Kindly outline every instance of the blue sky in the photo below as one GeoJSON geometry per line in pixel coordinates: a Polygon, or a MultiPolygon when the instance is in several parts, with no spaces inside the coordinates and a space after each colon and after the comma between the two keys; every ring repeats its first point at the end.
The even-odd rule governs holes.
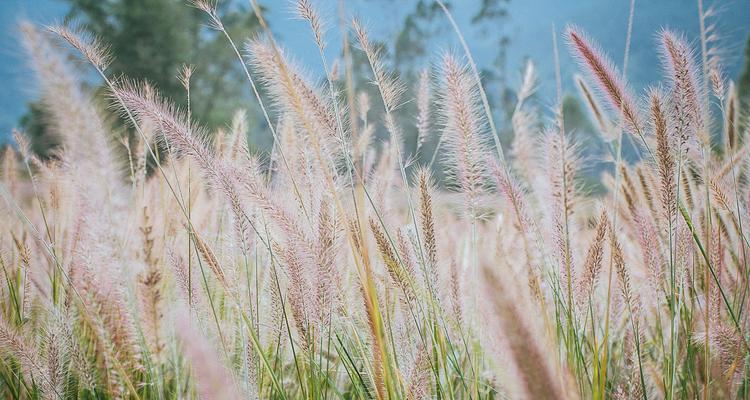
{"type": "MultiPolygon", "coordinates": [[[[585,29],[606,49],[612,52],[612,58],[620,65],[624,48],[629,0],[510,0],[509,19],[483,31],[469,28],[469,22],[480,0],[453,0],[454,12],[458,22],[466,32],[471,49],[479,64],[489,65],[496,52],[496,40],[501,31],[510,34],[511,41],[508,57],[509,71],[519,70],[525,58],[530,57],[538,66],[542,95],[549,95],[554,89],[554,81],[551,34],[553,23],[560,32],[567,23],[574,23],[585,29]]],[[[43,24],[59,22],[67,10],[62,0],[0,0],[0,139],[7,136],[25,110],[26,104],[36,96],[31,72],[27,67],[17,38],[16,25],[20,18],[43,24]]],[[[628,75],[635,88],[641,90],[659,79],[660,69],[653,36],[664,26],[685,32],[690,40],[696,43],[699,30],[696,0],[636,0],[633,41],[628,75]]],[[[291,19],[289,2],[285,0],[259,0],[269,8],[268,20],[290,53],[315,74],[320,70],[318,55],[305,24],[291,19]]],[[[726,55],[724,64],[729,78],[736,79],[741,64],[744,45],[750,31],[750,1],[735,0],[720,2],[719,31],[722,37],[721,43],[726,55]]],[[[346,0],[347,13],[360,17],[372,31],[374,38],[391,39],[402,25],[404,17],[413,10],[415,0],[346,0]]],[[[446,31],[431,44],[430,52],[436,54],[443,49],[457,48],[457,43],[451,31],[446,31]]],[[[318,5],[323,15],[336,25],[338,0],[317,0],[318,5]]],[[[565,49],[561,48],[561,65],[566,87],[570,87],[571,77],[576,70],[565,49]]],[[[335,58],[338,48],[337,26],[330,26],[330,59],[335,58]]]]}
{"type": "Polygon", "coordinates": [[[35,91],[33,87],[33,74],[27,69],[27,65],[24,60],[24,53],[18,40],[17,23],[20,19],[25,19],[42,24],[49,24],[60,20],[65,13],[66,7],[63,3],[56,0],[0,0],[0,127],[0,143],[3,137],[8,137],[11,129],[16,126],[19,118],[25,112],[27,102],[35,96],[35,91]]]}

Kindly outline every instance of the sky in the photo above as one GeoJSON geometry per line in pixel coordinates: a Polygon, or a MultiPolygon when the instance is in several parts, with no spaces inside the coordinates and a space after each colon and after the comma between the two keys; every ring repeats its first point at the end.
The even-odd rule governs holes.
{"type": "Polygon", "coordinates": [[[34,77],[25,61],[24,51],[20,45],[17,26],[19,20],[27,20],[41,24],[50,24],[61,20],[65,13],[67,8],[62,2],[55,0],[0,0],[0,143],[9,136],[12,128],[17,127],[19,118],[25,113],[27,105],[36,95],[33,83],[34,77]]]}
{"type": "MultiPolygon", "coordinates": [[[[554,65],[552,41],[552,29],[561,32],[568,23],[574,23],[584,29],[606,49],[617,65],[622,65],[630,0],[511,0],[508,9],[510,17],[482,30],[470,27],[470,20],[481,0],[453,0],[453,10],[458,24],[463,29],[475,58],[480,65],[490,65],[496,53],[497,38],[501,33],[508,34],[511,42],[508,52],[508,66],[511,78],[519,77],[524,61],[529,57],[537,66],[542,96],[554,94],[554,65]]],[[[33,74],[28,68],[17,36],[17,22],[23,18],[39,24],[51,24],[61,21],[67,9],[63,0],[0,0],[0,127],[0,142],[6,138],[26,109],[26,104],[37,97],[33,74]]],[[[692,43],[697,44],[699,33],[697,0],[636,0],[633,30],[633,40],[628,68],[628,78],[636,90],[640,91],[660,80],[660,66],[655,44],[655,34],[664,27],[684,32],[692,43]]],[[[268,9],[267,17],[275,33],[290,53],[313,74],[321,72],[320,60],[305,23],[292,18],[288,0],[260,0],[268,9]]],[[[728,78],[736,79],[741,66],[744,46],[750,31],[750,1],[746,0],[715,1],[719,9],[718,26],[724,57],[724,67],[728,78]]],[[[415,0],[345,0],[348,15],[359,17],[371,31],[374,38],[386,40],[393,38],[403,23],[404,17],[414,9],[415,0]]],[[[329,20],[328,57],[332,61],[338,54],[337,0],[316,0],[323,17],[329,20]]],[[[444,30],[431,44],[429,53],[437,56],[442,49],[458,49],[458,42],[451,30],[444,30]]],[[[571,88],[572,77],[577,69],[561,43],[561,69],[564,88],[571,88]]],[[[711,0],[705,0],[706,6],[711,6],[711,0]]]]}

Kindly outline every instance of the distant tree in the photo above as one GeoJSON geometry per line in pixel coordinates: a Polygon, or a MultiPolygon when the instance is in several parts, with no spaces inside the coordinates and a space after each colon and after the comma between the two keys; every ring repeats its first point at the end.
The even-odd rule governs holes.
{"type": "Polygon", "coordinates": [[[41,102],[33,102],[28,105],[28,110],[21,118],[19,124],[22,128],[31,145],[31,150],[42,159],[47,159],[54,156],[54,151],[60,144],[59,138],[47,131],[47,114],[41,102]]]}
{"type": "MultiPolygon", "coordinates": [[[[430,51],[440,50],[431,45],[432,39],[440,35],[454,35],[449,24],[437,2],[430,0],[416,0],[412,11],[405,16],[403,24],[397,34],[393,43],[381,43],[384,53],[396,68],[403,81],[408,83],[406,99],[414,98],[415,86],[420,69],[429,64],[430,51]]],[[[508,91],[506,80],[506,49],[510,41],[508,36],[499,27],[500,20],[508,17],[507,6],[511,0],[481,0],[469,3],[474,7],[471,19],[471,27],[465,33],[475,30],[497,36],[497,51],[491,65],[480,66],[480,74],[491,104],[497,113],[496,118],[507,118],[512,107],[508,99],[515,98],[514,94],[508,91]]],[[[405,103],[400,113],[400,117],[406,120],[404,135],[407,145],[406,152],[415,150],[416,131],[413,119],[416,114],[416,104],[410,101],[405,103]]],[[[465,7],[467,2],[442,0],[448,9],[453,10],[456,6],[465,7]]],[[[427,142],[425,154],[429,157],[434,143],[427,142]]],[[[506,141],[510,139],[509,132],[500,132],[501,140],[506,141]]]]}
{"type": "Polygon", "coordinates": [[[595,134],[595,130],[577,96],[567,95],[563,97],[562,107],[565,125],[565,130],[568,132],[574,132],[581,136],[591,136],[595,134]]]}
{"type": "MultiPolygon", "coordinates": [[[[440,6],[433,0],[417,0],[413,11],[405,16],[402,28],[398,31],[393,47],[393,58],[394,64],[398,65],[400,74],[413,78],[416,74],[414,70],[415,66],[423,65],[428,52],[435,49],[430,47],[431,39],[442,33],[453,34],[440,6]]],[[[497,38],[497,52],[493,60],[493,64],[484,66],[482,73],[485,84],[497,83],[505,80],[506,64],[506,49],[510,42],[508,35],[500,28],[499,22],[508,17],[507,7],[511,0],[478,0],[478,9],[473,13],[470,22],[472,28],[497,38]]],[[[448,9],[453,9],[453,1],[442,0],[448,9]]],[[[461,7],[465,4],[458,2],[461,7]]]]}
{"type": "Polygon", "coordinates": [[[739,77],[738,84],[738,97],[743,101],[748,101],[748,97],[750,96],[750,37],[748,37],[744,52],[744,64],[739,77]]]}
{"type": "MultiPolygon", "coordinates": [[[[236,108],[246,104],[248,93],[245,86],[237,83],[246,80],[233,52],[221,34],[208,28],[206,17],[201,11],[189,6],[185,0],[64,0],[70,4],[69,19],[78,21],[110,46],[115,59],[109,69],[109,73],[116,76],[123,75],[135,79],[146,79],[151,82],[167,97],[181,105],[185,104],[185,91],[176,77],[182,64],[192,64],[196,68],[191,87],[191,105],[193,113],[200,121],[210,127],[215,127],[227,122],[236,108]]],[[[260,26],[254,13],[243,7],[230,7],[226,1],[219,11],[227,30],[240,42],[254,34],[260,26]]]]}
{"type": "Polygon", "coordinates": [[[396,37],[394,47],[394,61],[403,71],[407,68],[412,69],[417,65],[421,65],[424,58],[427,54],[428,48],[428,39],[437,34],[446,26],[445,24],[435,23],[436,18],[442,17],[442,12],[437,2],[424,0],[418,0],[415,7],[414,11],[409,14],[405,17],[403,25],[396,37]]]}
{"type": "MultiPolygon", "coordinates": [[[[90,31],[110,46],[114,59],[106,71],[110,76],[149,81],[167,98],[183,108],[186,104],[186,93],[177,76],[183,64],[193,65],[196,69],[191,80],[191,111],[197,121],[211,129],[224,125],[229,121],[236,109],[254,104],[250,99],[242,69],[233,51],[221,34],[207,27],[206,17],[201,11],[189,6],[185,0],[64,0],[71,6],[65,21],[90,31]]],[[[44,108],[38,103],[31,103],[20,124],[30,138],[36,152],[44,157],[49,156],[57,142],[47,128],[44,108]]],[[[219,11],[225,26],[236,41],[240,42],[257,32],[259,25],[255,14],[245,7],[224,5],[219,11]]]]}
{"type": "Polygon", "coordinates": [[[482,74],[486,86],[500,94],[499,98],[501,107],[506,112],[512,109],[515,101],[515,93],[513,93],[508,84],[508,79],[507,50],[510,44],[510,38],[508,33],[499,28],[501,22],[509,17],[508,8],[510,0],[480,0],[481,4],[478,11],[474,14],[471,20],[472,24],[478,27],[481,32],[487,35],[495,38],[496,52],[491,66],[487,66],[483,69],[482,74]]]}

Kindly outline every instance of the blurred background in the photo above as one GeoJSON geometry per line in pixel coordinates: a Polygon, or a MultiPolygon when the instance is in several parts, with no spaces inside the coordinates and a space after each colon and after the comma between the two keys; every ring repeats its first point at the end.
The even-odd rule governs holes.
{"type": "MultiPolygon", "coordinates": [[[[238,63],[224,39],[208,29],[204,15],[187,5],[187,0],[0,0],[0,143],[8,142],[12,128],[22,128],[33,140],[35,152],[47,157],[56,144],[54,136],[45,130],[44,111],[37,99],[33,75],[18,41],[17,22],[24,19],[40,24],[72,23],[91,30],[111,45],[115,60],[108,73],[149,80],[178,104],[184,104],[185,93],[176,77],[182,64],[195,64],[192,93],[194,117],[212,130],[226,126],[237,108],[248,110],[252,128],[248,135],[252,148],[265,149],[270,143],[270,135],[263,127],[255,102],[238,63]]],[[[621,68],[623,57],[630,0],[447,0],[479,65],[497,120],[506,122],[515,100],[514,94],[526,59],[535,62],[540,80],[536,97],[539,108],[546,112],[555,99],[553,32],[561,33],[567,23],[577,24],[589,33],[621,68]]],[[[327,56],[331,61],[341,57],[341,18],[359,17],[371,31],[389,62],[407,84],[413,85],[420,70],[429,66],[444,51],[459,51],[457,40],[444,15],[432,0],[313,0],[327,22],[327,56]]],[[[638,93],[660,80],[661,70],[654,36],[663,26],[682,31],[698,48],[699,24],[697,0],[636,0],[628,79],[638,93]]],[[[706,2],[703,7],[712,11],[708,22],[715,31],[726,77],[736,82],[745,101],[750,93],[750,21],[750,0],[706,2]]],[[[320,59],[306,23],[295,18],[288,0],[260,0],[272,29],[286,49],[315,80],[323,78],[320,59]]],[[[597,136],[577,98],[572,76],[578,71],[560,38],[560,54],[567,128],[579,132],[588,152],[596,156],[597,136]]],[[[238,43],[258,33],[258,23],[246,0],[219,0],[221,17],[238,43]]],[[[357,90],[373,91],[364,57],[357,50],[353,53],[357,90]]],[[[85,64],[76,62],[88,86],[99,91],[99,84],[85,64]]],[[[399,117],[414,120],[414,102],[403,106],[399,117]]],[[[509,128],[502,131],[504,143],[510,141],[509,128]]]]}

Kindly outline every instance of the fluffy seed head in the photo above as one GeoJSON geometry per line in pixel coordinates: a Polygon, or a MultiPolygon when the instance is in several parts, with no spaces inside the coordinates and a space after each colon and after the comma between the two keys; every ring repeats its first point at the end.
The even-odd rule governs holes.
{"type": "Polygon", "coordinates": [[[582,68],[586,69],[596,83],[600,91],[607,99],[614,111],[621,114],[627,130],[635,134],[640,134],[641,126],[637,104],[621,74],[610,60],[588,37],[581,29],[574,26],[567,26],[566,35],[574,55],[582,68]]]}
{"type": "Polygon", "coordinates": [[[58,26],[47,27],[49,31],[56,34],[62,38],[82,54],[90,62],[98,69],[102,71],[106,70],[112,59],[111,55],[109,51],[109,46],[102,43],[99,38],[89,32],[73,29],[62,25],[58,26]]]}
{"type": "Polygon", "coordinates": [[[401,97],[405,91],[404,85],[397,79],[395,75],[387,70],[382,60],[380,53],[380,49],[375,47],[370,41],[368,33],[360,21],[356,19],[352,21],[352,25],[359,42],[361,48],[364,52],[368,60],[374,76],[374,84],[377,85],[382,97],[387,112],[395,110],[400,104],[401,97]]]}
{"type": "Polygon", "coordinates": [[[462,64],[452,54],[445,54],[442,59],[440,75],[441,92],[439,98],[439,105],[442,119],[443,135],[445,146],[445,163],[449,173],[460,190],[466,197],[465,206],[470,216],[476,217],[479,198],[485,188],[485,180],[487,171],[488,149],[484,120],[475,83],[466,66],[462,64]]]}
{"type": "Polygon", "coordinates": [[[708,144],[707,132],[704,132],[701,93],[701,83],[695,61],[694,52],[683,36],[668,30],[663,30],[659,35],[663,63],[666,75],[671,84],[670,103],[670,116],[677,134],[683,145],[691,137],[700,139],[703,144],[708,144]]]}

